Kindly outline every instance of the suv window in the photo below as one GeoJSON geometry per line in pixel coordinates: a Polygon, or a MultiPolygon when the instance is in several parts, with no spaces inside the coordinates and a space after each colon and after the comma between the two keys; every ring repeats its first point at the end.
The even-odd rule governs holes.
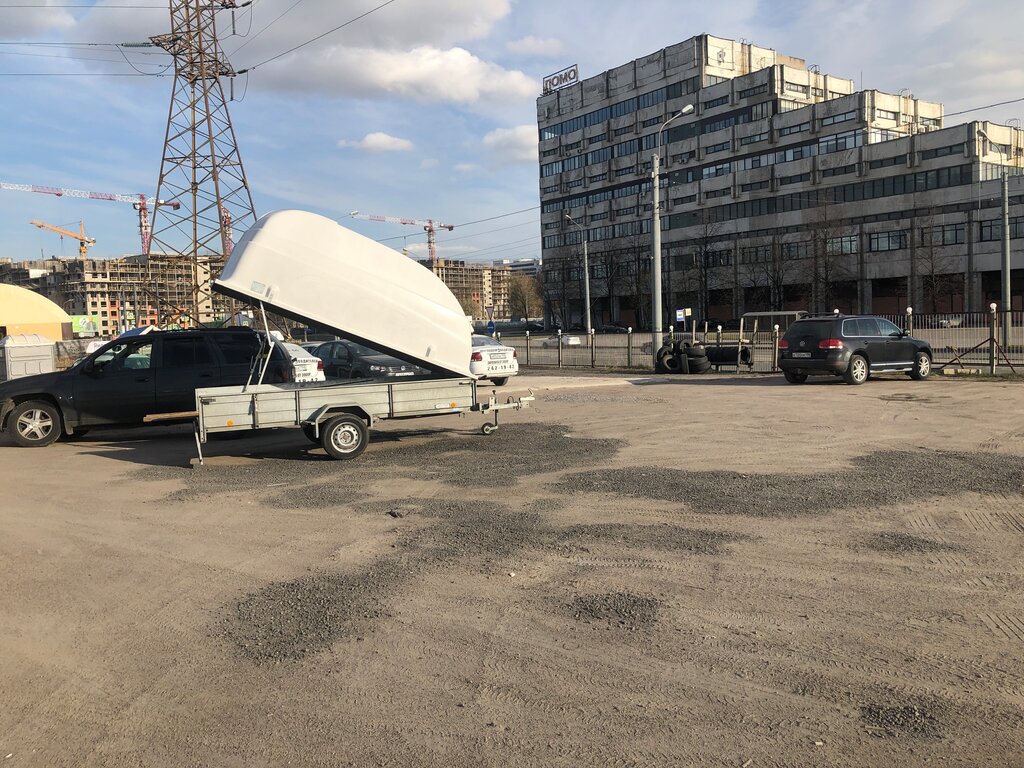
{"type": "Polygon", "coordinates": [[[876,318],[860,318],[856,320],[856,332],[854,335],[862,337],[876,337],[880,335],[878,326],[878,322],[876,318]]]}
{"type": "Polygon", "coordinates": [[[881,318],[877,318],[877,322],[879,330],[879,335],[884,336],[889,336],[895,334],[902,334],[902,329],[889,321],[881,318]]]}
{"type": "Polygon", "coordinates": [[[135,340],[114,345],[93,360],[93,367],[97,370],[116,371],[128,369],[135,370],[143,370],[151,368],[152,351],[153,347],[152,342],[148,341],[135,340]]]}
{"type": "Polygon", "coordinates": [[[785,335],[786,339],[809,337],[817,339],[825,339],[830,338],[832,334],[833,320],[829,319],[827,320],[804,320],[793,323],[785,335]]]}
{"type": "Polygon", "coordinates": [[[166,368],[185,368],[213,364],[213,357],[204,337],[164,337],[162,345],[162,365],[166,368]]]}
{"type": "Polygon", "coordinates": [[[214,341],[220,349],[227,365],[250,365],[259,352],[261,344],[259,338],[254,334],[232,334],[215,336],[214,341]]]}

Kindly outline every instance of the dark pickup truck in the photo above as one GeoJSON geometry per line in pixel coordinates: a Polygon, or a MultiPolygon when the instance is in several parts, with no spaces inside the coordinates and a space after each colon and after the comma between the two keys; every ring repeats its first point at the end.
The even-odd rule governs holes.
{"type": "MultiPolygon", "coordinates": [[[[66,370],[0,383],[0,426],[17,445],[32,447],[48,446],[66,434],[79,435],[94,427],[186,422],[195,416],[195,389],[244,384],[266,348],[259,334],[247,328],[215,330],[163,331],[114,340],[66,370]]],[[[272,350],[264,381],[281,383],[290,379],[291,365],[276,344],[272,350]]]]}

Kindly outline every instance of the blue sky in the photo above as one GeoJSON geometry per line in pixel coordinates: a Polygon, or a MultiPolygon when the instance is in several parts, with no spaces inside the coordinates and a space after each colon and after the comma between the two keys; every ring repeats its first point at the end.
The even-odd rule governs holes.
{"type": "MultiPolygon", "coordinates": [[[[576,62],[585,78],[700,33],[753,41],[879,90],[911,89],[917,97],[945,102],[948,112],[1024,97],[1024,71],[1017,34],[1024,16],[1020,0],[992,0],[983,5],[967,0],[814,0],[720,0],[717,4],[653,0],[640,4],[599,0],[457,0],[395,0],[390,5],[310,45],[237,78],[231,112],[258,214],[280,208],[303,208],[331,216],[375,239],[422,254],[425,240],[417,228],[348,220],[349,211],[441,220],[453,225],[500,217],[438,235],[441,256],[472,259],[537,257],[540,239],[537,210],[502,216],[538,205],[535,102],[543,76],[576,62]]],[[[20,0],[40,7],[15,9],[0,1],[0,180],[118,193],[155,192],[172,81],[169,77],[122,77],[134,71],[115,48],[105,44],[142,41],[169,28],[168,6],[158,0],[20,0]],[[110,8],[119,5],[155,6],[151,8],[110,8]]],[[[19,259],[76,253],[76,244],[29,226],[30,218],[67,226],[83,219],[100,258],[138,251],[136,220],[130,205],[0,191],[0,257],[19,259]]],[[[230,15],[222,15],[222,42],[236,70],[253,66],[379,5],[382,0],[256,0],[250,8],[236,12],[237,36],[226,37],[230,15]]],[[[170,60],[149,50],[123,49],[139,69],[153,74],[170,60]]],[[[1024,114],[1024,102],[961,117],[1006,121],[1024,114]]]]}

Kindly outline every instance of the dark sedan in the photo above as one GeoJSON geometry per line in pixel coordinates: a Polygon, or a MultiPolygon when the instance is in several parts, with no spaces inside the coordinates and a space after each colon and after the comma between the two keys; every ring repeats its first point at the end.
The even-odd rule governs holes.
{"type": "Polygon", "coordinates": [[[321,344],[313,353],[323,361],[325,375],[329,378],[342,379],[392,377],[411,377],[429,373],[425,369],[348,340],[339,340],[321,344]]]}

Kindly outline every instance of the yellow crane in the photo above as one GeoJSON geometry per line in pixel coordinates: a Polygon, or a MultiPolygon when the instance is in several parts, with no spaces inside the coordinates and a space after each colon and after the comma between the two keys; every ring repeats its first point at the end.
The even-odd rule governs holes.
{"type": "Polygon", "coordinates": [[[87,236],[84,231],[84,223],[81,219],[78,233],[37,220],[33,220],[29,223],[41,229],[45,229],[76,240],[79,242],[79,253],[81,258],[85,259],[88,253],[88,249],[96,244],[96,240],[87,236]]]}

